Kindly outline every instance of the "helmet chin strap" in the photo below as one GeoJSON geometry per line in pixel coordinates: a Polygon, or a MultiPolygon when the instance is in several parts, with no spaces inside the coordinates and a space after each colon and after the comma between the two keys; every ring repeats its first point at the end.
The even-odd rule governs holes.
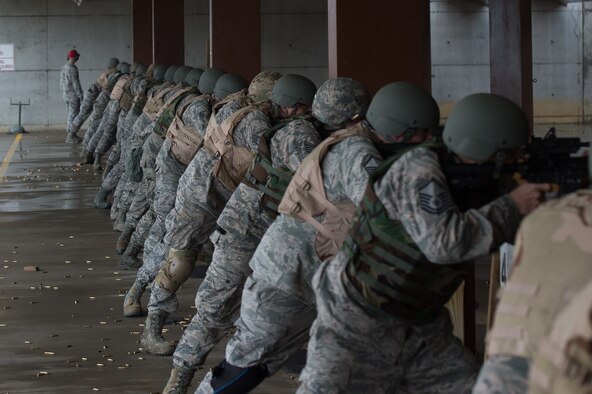
{"type": "Polygon", "coordinates": [[[501,173],[505,159],[505,152],[503,151],[499,151],[497,152],[496,152],[494,168],[493,173],[493,179],[498,179],[501,177],[501,173]]]}

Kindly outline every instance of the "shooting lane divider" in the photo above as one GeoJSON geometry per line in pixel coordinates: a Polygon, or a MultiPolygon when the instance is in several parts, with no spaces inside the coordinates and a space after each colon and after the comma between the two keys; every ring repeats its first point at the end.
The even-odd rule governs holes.
{"type": "Polygon", "coordinates": [[[13,142],[7,153],[0,166],[0,178],[4,177],[5,174],[7,170],[11,160],[18,146],[18,145],[22,138],[22,134],[17,134],[14,141],[13,142]]]}

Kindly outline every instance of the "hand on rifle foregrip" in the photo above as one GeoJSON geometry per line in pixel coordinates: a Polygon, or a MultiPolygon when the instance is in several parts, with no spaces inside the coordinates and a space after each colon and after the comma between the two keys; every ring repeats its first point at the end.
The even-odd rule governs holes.
{"type": "Polygon", "coordinates": [[[544,193],[551,191],[551,185],[547,183],[539,184],[524,183],[519,186],[509,193],[510,198],[512,199],[521,215],[526,215],[536,209],[544,199],[544,193]]]}

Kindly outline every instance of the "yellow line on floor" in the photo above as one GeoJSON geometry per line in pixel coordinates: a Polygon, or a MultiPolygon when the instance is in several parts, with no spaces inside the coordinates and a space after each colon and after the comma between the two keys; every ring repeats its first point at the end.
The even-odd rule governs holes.
{"type": "Polygon", "coordinates": [[[2,163],[0,166],[0,178],[3,177],[7,170],[13,155],[19,143],[22,138],[22,134],[17,134],[15,138],[2,163]]]}

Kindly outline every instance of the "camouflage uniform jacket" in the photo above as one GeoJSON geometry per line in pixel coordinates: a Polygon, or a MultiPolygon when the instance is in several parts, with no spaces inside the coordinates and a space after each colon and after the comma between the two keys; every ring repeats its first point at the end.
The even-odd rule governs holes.
{"type": "Polygon", "coordinates": [[[65,101],[69,101],[77,98],[82,101],[84,95],[80,83],[78,69],[76,65],[67,62],[62,68],[60,76],[60,86],[62,90],[62,96],[65,101]]]}

